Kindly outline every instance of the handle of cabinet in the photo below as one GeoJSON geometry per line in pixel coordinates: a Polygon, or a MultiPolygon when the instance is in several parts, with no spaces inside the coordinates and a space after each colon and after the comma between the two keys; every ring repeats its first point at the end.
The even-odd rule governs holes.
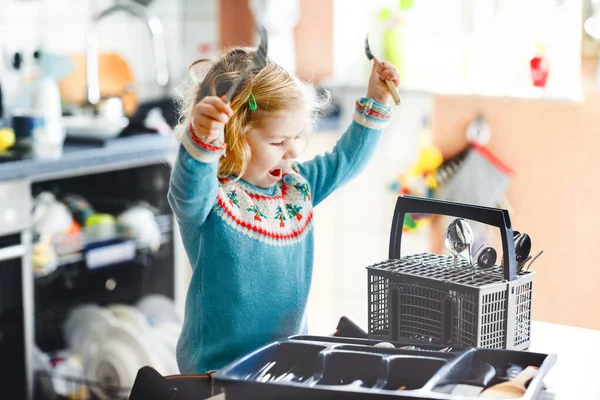
{"type": "Polygon", "coordinates": [[[17,258],[21,257],[26,254],[25,253],[26,249],[25,245],[21,244],[22,245],[16,245],[3,248],[0,248],[0,262],[6,261],[17,258]]]}

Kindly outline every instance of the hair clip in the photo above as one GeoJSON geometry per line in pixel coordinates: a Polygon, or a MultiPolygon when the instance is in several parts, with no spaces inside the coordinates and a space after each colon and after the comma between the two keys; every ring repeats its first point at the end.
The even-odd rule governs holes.
{"type": "Polygon", "coordinates": [[[251,92],[248,99],[248,103],[250,110],[252,110],[253,111],[257,109],[257,104],[254,96],[251,92]]]}

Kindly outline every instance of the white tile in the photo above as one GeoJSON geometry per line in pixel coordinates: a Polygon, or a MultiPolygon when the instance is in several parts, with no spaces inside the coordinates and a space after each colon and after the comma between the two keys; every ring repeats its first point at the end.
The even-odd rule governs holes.
{"type": "Polygon", "coordinates": [[[214,16],[218,15],[219,11],[219,0],[184,0],[183,6],[187,15],[191,15],[214,16]]]}
{"type": "Polygon", "coordinates": [[[218,25],[220,23],[218,14],[186,14],[184,20],[185,23],[212,23],[218,25]]]}
{"type": "Polygon", "coordinates": [[[155,15],[162,19],[166,19],[181,18],[183,15],[183,0],[154,0],[147,8],[155,15]]]}
{"type": "Polygon", "coordinates": [[[217,54],[219,50],[218,41],[218,25],[207,21],[201,22],[186,22],[183,36],[183,40],[185,52],[184,56],[189,60],[194,60],[205,57],[211,57],[217,54]]]}
{"type": "Polygon", "coordinates": [[[172,20],[163,20],[164,38],[167,54],[169,66],[169,69],[171,76],[181,74],[181,70],[185,68],[184,60],[182,59],[183,49],[183,43],[182,39],[183,35],[183,29],[180,23],[172,20]]]}
{"type": "Polygon", "coordinates": [[[6,48],[13,49],[18,49],[26,51],[32,51],[39,45],[41,38],[41,32],[37,29],[35,24],[28,24],[20,22],[1,24],[3,33],[0,37],[0,45],[6,48]]]}
{"type": "MultiPolygon", "coordinates": [[[[182,20],[184,14],[182,4],[182,0],[155,0],[146,7],[151,15],[158,17],[161,21],[166,20],[182,20]]],[[[86,0],[89,2],[88,9],[91,14],[96,14],[105,10],[114,5],[114,0],[86,0]]],[[[71,1],[69,0],[50,0],[53,1],[71,1]]],[[[118,14],[114,14],[107,18],[112,18],[113,16],[118,14]]]]}
{"type": "Polygon", "coordinates": [[[199,21],[189,21],[185,23],[185,28],[183,40],[187,43],[196,43],[196,44],[208,42],[209,43],[214,43],[218,36],[218,25],[213,22],[205,20],[201,20],[199,21]]]}
{"type": "Polygon", "coordinates": [[[98,44],[100,51],[115,51],[127,54],[132,48],[149,46],[150,41],[148,37],[147,28],[142,22],[126,14],[116,14],[107,19],[102,21],[97,25],[98,44]]]}
{"type": "Polygon", "coordinates": [[[45,24],[39,28],[43,32],[42,41],[43,48],[53,52],[72,53],[84,53],[86,49],[86,41],[87,25],[83,23],[78,23],[74,24],[45,24]]]}
{"type": "Polygon", "coordinates": [[[67,16],[71,17],[76,16],[87,19],[90,18],[91,0],[79,0],[75,1],[71,0],[44,0],[37,3],[43,3],[41,8],[43,12],[43,19],[48,22],[56,22],[55,19],[67,16]]]}
{"type": "Polygon", "coordinates": [[[90,6],[90,12],[94,14],[106,9],[114,4],[114,0],[87,0],[90,1],[89,8],[90,6]]]}
{"type": "Polygon", "coordinates": [[[1,0],[0,9],[0,24],[11,23],[18,23],[26,22],[34,25],[39,22],[42,15],[42,6],[41,2],[33,1],[25,2],[13,0],[1,0]]]}

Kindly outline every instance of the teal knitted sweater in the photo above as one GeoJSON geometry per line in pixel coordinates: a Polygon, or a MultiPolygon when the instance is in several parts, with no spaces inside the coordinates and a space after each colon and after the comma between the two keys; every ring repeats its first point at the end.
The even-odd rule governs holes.
{"type": "Polygon", "coordinates": [[[356,176],[371,158],[390,117],[390,108],[364,97],[357,100],[353,120],[332,151],[306,162],[294,163],[292,168],[284,172],[281,180],[271,188],[257,188],[241,180],[221,179],[217,177],[218,161],[223,148],[202,142],[188,132],[184,135],[171,176],[168,200],[177,219],[184,246],[193,271],[186,298],[183,328],[177,345],[177,359],[181,373],[203,373],[221,368],[241,356],[276,339],[307,332],[305,311],[311,283],[314,247],[313,236],[313,208],[338,188],[356,176]]]}

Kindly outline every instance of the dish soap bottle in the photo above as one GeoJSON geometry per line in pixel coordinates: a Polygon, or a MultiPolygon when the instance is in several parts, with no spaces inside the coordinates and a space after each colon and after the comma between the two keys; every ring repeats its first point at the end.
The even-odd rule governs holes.
{"type": "Polygon", "coordinates": [[[44,118],[44,129],[37,130],[33,141],[33,148],[35,156],[39,158],[48,158],[55,159],[61,157],[63,144],[65,137],[65,129],[62,123],[62,113],[61,96],[57,81],[57,77],[53,75],[55,60],[51,54],[41,53],[39,63],[39,77],[33,84],[31,95],[31,110],[44,118]]]}

